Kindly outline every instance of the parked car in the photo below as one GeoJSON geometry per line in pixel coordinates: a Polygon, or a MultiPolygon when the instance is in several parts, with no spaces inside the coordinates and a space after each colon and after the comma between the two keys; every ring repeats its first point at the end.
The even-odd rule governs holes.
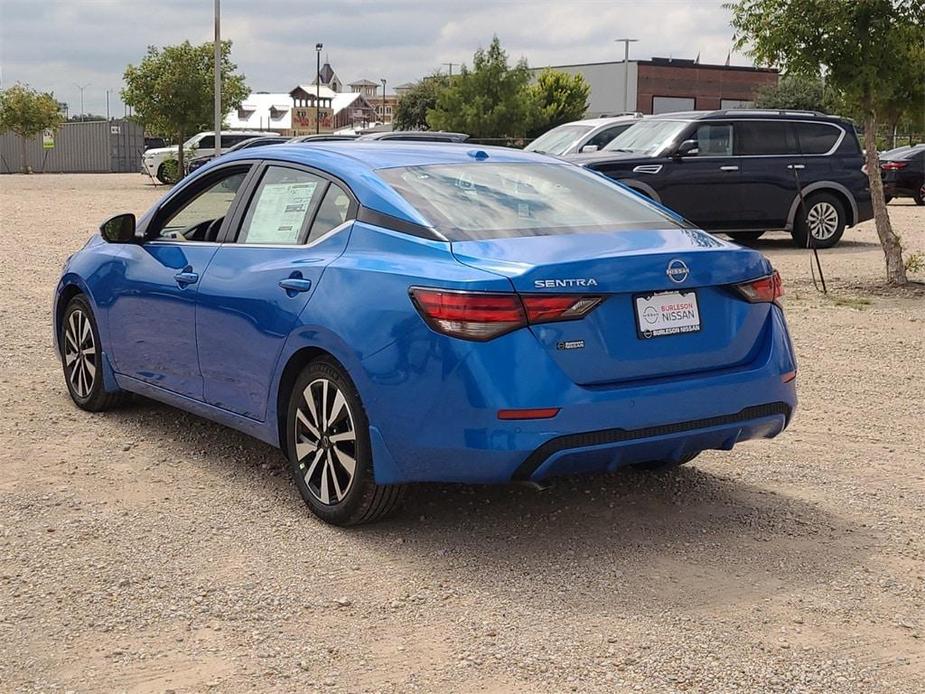
{"type": "MultiPolygon", "coordinates": [[[[176,181],[177,175],[176,166],[172,167],[165,162],[178,160],[179,147],[172,146],[148,149],[142,155],[142,172],[156,178],[162,183],[172,183],[176,181]]],[[[191,158],[198,156],[207,156],[213,154],[215,150],[215,143],[214,132],[208,131],[199,133],[188,139],[183,145],[185,155],[191,158]]],[[[268,135],[267,131],[221,131],[221,144],[223,151],[247,139],[255,137],[268,135]]]]}
{"type": "Polygon", "coordinates": [[[573,155],[570,159],[622,183],[680,213],[702,228],[726,233],[739,240],[755,240],[768,230],[789,230],[797,246],[804,247],[810,242],[819,248],[835,247],[846,229],[874,216],[861,148],[852,123],[844,119],[811,112],[740,110],[723,111],[676,113],[648,117],[610,142],[600,154],[573,155]],[[802,208],[797,180],[806,202],[802,208]]]}
{"type": "Polygon", "coordinates": [[[716,238],[615,183],[567,162],[511,149],[386,142],[329,143],[310,146],[281,146],[232,153],[181,182],[137,222],[133,214],[118,214],[65,263],[53,305],[54,331],[69,394],[78,407],[94,412],[115,406],[136,392],[243,431],[284,450],[296,485],[311,510],[327,522],[346,525],[370,521],[395,509],[410,482],[508,483],[631,466],[654,471],[684,464],[706,449],[730,449],[743,440],[774,437],[785,429],[795,409],[795,360],[780,304],[781,279],[761,253],[716,238]]]}
{"type": "MultiPolygon", "coordinates": [[[[250,148],[262,146],[270,146],[282,144],[293,141],[292,139],[274,134],[269,136],[253,137],[243,140],[232,146],[227,151],[223,150],[223,154],[250,148]]],[[[213,153],[200,156],[190,159],[186,167],[187,175],[195,171],[216,158],[214,151],[213,153]]]]}
{"type": "Polygon", "coordinates": [[[617,136],[642,119],[642,114],[635,113],[610,117],[580,120],[563,124],[548,131],[528,144],[524,150],[559,156],[600,151],[617,136]]]}
{"type": "Polygon", "coordinates": [[[362,141],[382,140],[385,141],[403,141],[457,143],[466,141],[469,137],[467,134],[459,133],[436,131],[390,131],[386,132],[374,132],[361,135],[357,140],[362,141]]]}
{"type": "Polygon", "coordinates": [[[349,141],[356,140],[360,136],[355,134],[341,134],[331,133],[329,134],[322,133],[318,134],[313,134],[292,138],[291,143],[298,143],[327,142],[334,141],[349,141]]]}
{"type": "Polygon", "coordinates": [[[884,188],[884,192],[887,202],[896,197],[912,197],[917,205],[925,205],[925,143],[912,147],[904,148],[885,159],[881,157],[881,174],[884,188]]]}

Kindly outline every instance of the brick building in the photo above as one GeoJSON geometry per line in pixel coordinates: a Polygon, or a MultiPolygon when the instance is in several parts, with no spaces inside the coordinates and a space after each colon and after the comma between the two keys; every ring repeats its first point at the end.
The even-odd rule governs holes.
{"type": "MultiPolygon", "coordinates": [[[[587,117],[596,117],[636,111],[648,114],[692,110],[708,110],[751,106],[758,86],[778,83],[777,70],[743,66],[703,64],[691,59],[653,58],[645,61],[631,61],[627,64],[621,61],[552,66],[548,67],[570,74],[581,74],[591,87],[587,117]]],[[[544,68],[534,68],[532,72],[537,76],[544,68]]]]}

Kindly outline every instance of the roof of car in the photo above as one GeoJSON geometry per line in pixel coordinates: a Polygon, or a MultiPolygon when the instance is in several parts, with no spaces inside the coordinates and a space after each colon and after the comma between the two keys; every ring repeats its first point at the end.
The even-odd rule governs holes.
{"type": "Polygon", "coordinates": [[[593,128],[627,121],[639,120],[643,116],[632,114],[623,114],[619,115],[584,119],[564,123],[563,126],[585,125],[593,128]]]}
{"type": "Polygon", "coordinates": [[[461,143],[422,143],[410,141],[355,141],[335,141],[314,143],[310,146],[289,143],[274,146],[260,147],[230,153],[199,170],[197,176],[213,167],[240,160],[256,159],[294,163],[316,168],[344,181],[366,207],[419,224],[427,225],[419,212],[405,200],[379,176],[369,174],[375,170],[398,167],[446,164],[477,164],[482,161],[502,163],[539,163],[569,165],[555,158],[511,148],[483,146],[461,143]]]}

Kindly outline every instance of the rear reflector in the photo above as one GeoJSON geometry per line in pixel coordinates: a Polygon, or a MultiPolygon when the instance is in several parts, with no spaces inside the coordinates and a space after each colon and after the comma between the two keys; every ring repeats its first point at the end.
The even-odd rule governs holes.
{"type": "Polygon", "coordinates": [[[750,302],[755,303],[759,303],[776,302],[783,294],[782,282],[779,273],[775,270],[769,275],[750,282],[735,285],[736,290],[746,299],[750,302]]]}
{"type": "Polygon", "coordinates": [[[535,408],[533,409],[503,409],[498,411],[498,419],[505,420],[547,419],[554,417],[558,414],[561,408],[535,408]]]}
{"type": "Polygon", "coordinates": [[[485,341],[528,325],[553,321],[574,320],[584,316],[600,303],[602,297],[577,295],[520,295],[512,293],[473,292],[414,287],[409,290],[413,303],[429,326],[437,332],[463,339],[485,341]]]}
{"type": "Polygon", "coordinates": [[[783,383],[788,383],[796,379],[797,371],[790,371],[782,374],[781,379],[783,383]]]}

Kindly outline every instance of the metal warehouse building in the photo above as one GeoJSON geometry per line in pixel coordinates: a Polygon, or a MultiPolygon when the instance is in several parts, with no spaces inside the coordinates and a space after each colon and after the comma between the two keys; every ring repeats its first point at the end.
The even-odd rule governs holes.
{"type": "MultiPolygon", "coordinates": [[[[54,147],[45,148],[41,134],[25,143],[26,164],[35,172],[80,173],[139,172],[141,158],[144,147],[144,130],[139,124],[127,120],[75,122],[64,123],[54,134],[54,147]]],[[[15,173],[22,170],[23,145],[21,137],[8,132],[0,135],[0,173],[15,173]]]]}

